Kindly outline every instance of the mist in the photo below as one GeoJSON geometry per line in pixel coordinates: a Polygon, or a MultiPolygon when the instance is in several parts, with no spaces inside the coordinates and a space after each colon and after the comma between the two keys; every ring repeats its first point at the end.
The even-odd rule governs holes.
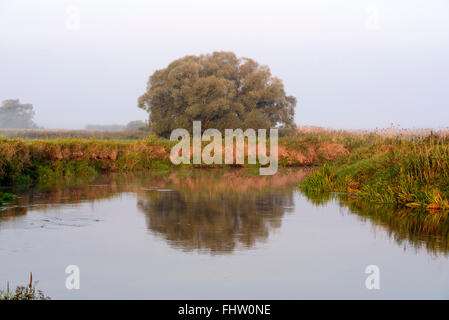
{"type": "Polygon", "coordinates": [[[198,54],[224,50],[255,59],[259,63],[269,65],[273,75],[283,80],[287,93],[298,98],[295,119],[296,124],[348,129],[387,127],[393,124],[403,127],[436,128],[448,126],[449,78],[449,3],[442,0],[397,2],[393,1],[192,1],[19,1],[3,0],[0,5],[0,101],[14,99],[33,104],[36,124],[48,128],[84,129],[87,124],[109,125],[148,119],[147,113],[137,107],[137,99],[145,90],[148,77],[155,71],[166,67],[172,60],[191,54],[198,54]]]}

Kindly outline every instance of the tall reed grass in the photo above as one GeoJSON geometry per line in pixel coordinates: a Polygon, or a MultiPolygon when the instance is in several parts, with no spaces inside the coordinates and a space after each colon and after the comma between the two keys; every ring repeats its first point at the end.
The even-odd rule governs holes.
{"type": "Polygon", "coordinates": [[[410,137],[406,139],[401,137],[378,137],[374,142],[362,143],[352,148],[349,156],[327,164],[318,169],[300,183],[300,188],[307,194],[327,192],[346,192],[373,202],[394,204],[398,207],[425,208],[429,211],[449,210],[449,137],[432,134],[424,137],[410,137]]]}

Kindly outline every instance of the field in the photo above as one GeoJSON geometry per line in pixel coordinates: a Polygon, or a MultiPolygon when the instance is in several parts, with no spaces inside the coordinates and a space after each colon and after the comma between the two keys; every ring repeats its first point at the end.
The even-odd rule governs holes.
{"type": "Polygon", "coordinates": [[[18,138],[26,140],[36,140],[40,139],[42,140],[65,139],[89,139],[112,140],[135,140],[144,138],[149,136],[149,132],[140,130],[132,131],[128,131],[124,130],[120,131],[104,131],[82,130],[65,130],[59,129],[55,130],[47,129],[0,129],[0,137],[7,138],[18,138]]]}

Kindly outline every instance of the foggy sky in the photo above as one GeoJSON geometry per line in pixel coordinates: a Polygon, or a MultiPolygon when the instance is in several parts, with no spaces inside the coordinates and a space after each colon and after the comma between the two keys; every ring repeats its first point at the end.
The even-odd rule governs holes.
{"type": "Polygon", "coordinates": [[[148,78],[154,71],[165,67],[173,60],[189,54],[198,54],[221,50],[233,51],[239,56],[249,57],[269,66],[273,74],[283,80],[287,93],[298,97],[295,119],[297,124],[341,128],[365,128],[388,127],[391,123],[405,127],[449,127],[449,2],[444,0],[416,1],[320,1],[233,1],[142,1],[132,0],[122,1],[0,0],[0,100],[19,98],[24,103],[32,103],[35,108],[37,125],[53,128],[83,128],[87,123],[110,124],[124,124],[132,120],[147,119],[147,113],[137,108],[137,97],[144,92],[148,78]]]}

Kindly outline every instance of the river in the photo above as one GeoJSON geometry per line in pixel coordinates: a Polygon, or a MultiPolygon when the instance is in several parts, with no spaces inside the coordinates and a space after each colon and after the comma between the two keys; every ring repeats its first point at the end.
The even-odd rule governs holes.
{"type": "Polygon", "coordinates": [[[448,242],[445,234],[426,232],[407,232],[390,211],[387,216],[382,208],[353,207],[334,197],[323,199],[309,199],[298,190],[298,183],[308,171],[298,169],[284,170],[273,176],[258,176],[251,170],[237,169],[186,170],[150,173],[102,175],[92,180],[47,187],[35,187],[20,193],[18,198],[0,210],[0,288],[27,283],[30,271],[39,282],[37,287],[53,299],[351,299],[380,299],[449,298],[449,275],[448,242]],[[66,288],[66,268],[70,265],[78,266],[80,273],[80,288],[71,290],[66,288]],[[366,279],[372,275],[365,270],[374,265],[378,270],[379,288],[367,289],[366,279]]]}

